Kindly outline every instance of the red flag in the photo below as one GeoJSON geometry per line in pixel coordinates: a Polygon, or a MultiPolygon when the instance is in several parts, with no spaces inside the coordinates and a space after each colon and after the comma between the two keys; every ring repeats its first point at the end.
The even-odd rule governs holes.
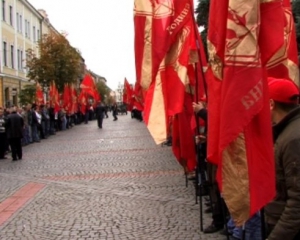
{"type": "Polygon", "coordinates": [[[173,152],[175,156],[180,163],[184,165],[185,169],[188,171],[194,171],[196,164],[196,157],[194,137],[193,129],[191,128],[190,121],[194,118],[194,114],[192,106],[192,102],[193,96],[187,93],[185,95],[185,100],[184,111],[178,114],[176,114],[173,120],[172,137],[172,146],[173,152]]]}
{"type": "Polygon", "coordinates": [[[50,90],[49,94],[50,98],[50,103],[53,108],[54,106],[54,112],[56,113],[58,112],[60,107],[59,106],[59,96],[58,89],[57,89],[54,81],[52,81],[52,83],[50,85],[50,90]]]}
{"type": "Polygon", "coordinates": [[[78,110],[77,96],[77,92],[73,84],[72,84],[70,88],[71,88],[71,113],[73,114],[77,112],[78,110]]]}
{"type": "Polygon", "coordinates": [[[137,110],[141,111],[144,111],[144,95],[143,91],[141,87],[137,82],[135,85],[135,87],[133,91],[133,98],[132,96],[133,104],[133,108],[134,106],[137,110]]]}
{"type": "Polygon", "coordinates": [[[71,98],[71,90],[68,84],[66,84],[64,85],[63,100],[63,105],[64,107],[67,111],[68,114],[71,110],[72,103],[71,98]]]}
{"type": "Polygon", "coordinates": [[[188,0],[160,1],[151,1],[135,0],[135,45],[136,67],[137,82],[147,91],[144,108],[144,120],[147,125],[150,132],[156,143],[160,143],[165,141],[167,136],[167,120],[169,115],[173,115],[181,112],[183,108],[185,89],[186,85],[189,84],[188,73],[188,65],[198,61],[197,56],[195,38],[193,8],[192,1],[188,0]]]}
{"type": "Polygon", "coordinates": [[[214,163],[218,164],[218,181],[220,189],[232,216],[238,226],[243,224],[254,214],[275,197],[275,174],[272,142],[272,138],[268,92],[265,70],[261,63],[261,55],[258,43],[260,20],[260,0],[243,0],[238,3],[234,0],[226,0],[220,1],[212,0],[210,4],[210,17],[208,39],[208,46],[210,57],[210,74],[208,92],[208,159],[214,163]]]}
{"type": "MultiPolygon", "coordinates": [[[[299,87],[299,77],[298,56],[297,43],[295,26],[290,0],[283,0],[283,7],[281,2],[277,3],[277,13],[273,8],[270,14],[269,21],[266,21],[265,28],[266,35],[268,36],[263,43],[264,48],[268,46],[272,41],[277,43],[281,43],[280,47],[268,62],[267,66],[268,70],[268,75],[277,78],[282,78],[289,79],[295,82],[299,87]],[[274,32],[270,32],[270,25],[274,27],[274,32]],[[283,17],[285,21],[280,21],[278,20],[283,17]],[[272,22],[272,24],[268,23],[272,22]]],[[[266,6],[271,4],[265,3],[266,6]]]]}
{"type": "Polygon", "coordinates": [[[84,78],[80,85],[80,87],[84,93],[94,98],[94,99],[98,97],[95,94],[96,90],[96,86],[94,81],[92,77],[91,76],[87,74],[84,78]]]}
{"type": "Polygon", "coordinates": [[[41,85],[37,82],[36,87],[36,103],[37,105],[41,105],[44,104],[44,98],[42,89],[41,85]]]}
{"type": "Polygon", "coordinates": [[[82,90],[79,96],[78,101],[80,105],[80,112],[84,115],[85,115],[88,102],[88,98],[87,94],[83,91],[82,90]]]}
{"type": "Polygon", "coordinates": [[[128,82],[126,78],[124,80],[124,89],[123,98],[123,102],[129,105],[131,101],[131,99],[133,95],[133,90],[129,83],[128,82]]]}

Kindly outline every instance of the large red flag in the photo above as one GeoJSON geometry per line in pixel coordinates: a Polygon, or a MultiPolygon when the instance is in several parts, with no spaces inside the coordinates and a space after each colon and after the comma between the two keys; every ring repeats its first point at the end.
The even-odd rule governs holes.
{"type": "Polygon", "coordinates": [[[92,77],[88,74],[86,74],[80,85],[81,90],[86,94],[94,98],[95,99],[97,98],[97,94],[96,96],[95,94],[97,90],[96,91],[96,86],[94,81],[92,77]]]}
{"type": "Polygon", "coordinates": [[[78,98],[78,102],[80,105],[80,112],[84,115],[86,112],[86,110],[88,102],[88,95],[83,91],[81,91],[79,96],[78,98]]]}
{"type": "Polygon", "coordinates": [[[63,105],[65,109],[66,107],[68,114],[71,110],[72,103],[71,96],[71,89],[68,84],[65,84],[64,87],[63,98],[62,96],[63,100],[63,105]]]}
{"type": "Polygon", "coordinates": [[[133,90],[129,83],[128,82],[126,78],[124,80],[124,87],[123,98],[123,102],[129,105],[130,105],[132,96],[133,96],[133,90]]]}
{"type": "Polygon", "coordinates": [[[260,31],[261,15],[260,9],[261,5],[260,0],[225,0],[221,1],[212,0],[210,4],[210,16],[208,40],[208,47],[210,58],[210,76],[208,80],[208,159],[218,165],[218,183],[229,210],[237,225],[242,225],[255,213],[275,197],[275,173],[272,142],[271,122],[266,75],[266,71],[262,65],[260,49],[258,41],[260,31]]]}
{"type": "Polygon", "coordinates": [[[147,91],[144,108],[144,120],[150,132],[156,143],[161,143],[165,141],[167,136],[167,121],[168,117],[179,113],[183,110],[185,87],[189,84],[188,73],[188,65],[197,62],[198,58],[196,49],[195,30],[193,11],[193,4],[191,0],[153,1],[135,0],[135,45],[136,67],[137,82],[147,91]]]}
{"type": "Polygon", "coordinates": [[[52,81],[50,85],[49,98],[50,96],[50,105],[54,108],[54,112],[56,113],[58,112],[60,107],[59,106],[59,96],[58,89],[57,89],[54,81],[52,81]]]}
{"type": "Polygon", "coordinates": [[[70,87],[71,91],[71,113],[73,114],[77,112],[78,110],[77,94],[77,92],[74,86],[74,85],[73,83],[70,87]]]}
{"type": "Polygon", "coordinates": [[[44,104],[44,96],[41,85],[38,83],[36,85],[36,103],[37,105],[41,105],[44,104]]]}

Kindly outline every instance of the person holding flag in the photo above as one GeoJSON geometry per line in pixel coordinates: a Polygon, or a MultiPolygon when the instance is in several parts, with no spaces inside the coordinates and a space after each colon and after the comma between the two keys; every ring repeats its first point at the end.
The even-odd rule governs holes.
{"type": "Polygon", "coordinates": [[[276,196],[274,200],[265,207],[266,222],[268,226],[268,240],[300,240],[300,151],[300,118],[299,95],[299,89],[292,81],[285,79],[281,79],[269,78],[269,88],[270,106],[272,118],[274,125],[273,129],[275,145],[274,149],[275,153],[276,175],[276,196]]]}

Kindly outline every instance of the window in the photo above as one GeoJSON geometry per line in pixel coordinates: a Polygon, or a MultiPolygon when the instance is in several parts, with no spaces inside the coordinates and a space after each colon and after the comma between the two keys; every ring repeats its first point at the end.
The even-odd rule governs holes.
{"type": "Polygon", "coordinates": [[[40,30],[37,30],[37,39],[40,40],[40,30]]]}
{"type": "Polygon", "coordinates": [[[6,19],[6,10],[5,12],[6,5],[5,0],[2,0],[2,20],[5,21],[6,19]]]}
{"type": "Polygon", "coordinates": [[[3,42],[3,62],[4,66],[7,66],[7,43],[5,42],[3,42]]]}
{"type": "Polygon", "coordinates": [[[22,15],[20,15],[20,27],[19,25],[20,29],[19,28],[20,32],[21,34],[23,30],[22,27],[23,23],[22,25],[22,15]]]}
{"type": "Polygon", "coordinates": [[[36,30],[34,25],[33,27],[33,40],[35,43],[36,39],[36,30]]]}
{"type": "Polygon", "coordinates": [[[18,48],[17,53],[17,61],[18,59],[17,64],[19,66],[17,66],[20,71],[21,65],[21,60],[20,55],[20,51],[18,48]]]}
{"type": "Polygon", "coordinates": [[[30,40],[30,35],[31,37],[30,32],[31,32],[30,29],[30,22],[28,20],[27,25],[28,23],[28,29],[27,27],[28,31],[28,37],[30,40]]]}
{"type": "Polygon", "coordinates": [[[19,33],[19,13],[16,13],[16,18],[17,30],[19,33]]]}
{"type": "Polygon", "coordinates": [[[15,67],[14,64],[14,47],[15,46],[11,45],[11,67],[14,68],[15,67]]]}
{"type": "Polygon", "coordinates": [[[27,20],[25,18],[25,37],[29,36],[28,35],[27,28],[28,24],[27,26],[27,20]]]}
{"type": "Polygon", "coordinates": [[[23,70],[23,52],[21,49],[20,54],[20,70],[23,70]]]}
{"type": "Polygon", "coordinates": [[[10,22],[10,25],[13,26],[13,7],[11,6],[9,6],[10,22]]]}

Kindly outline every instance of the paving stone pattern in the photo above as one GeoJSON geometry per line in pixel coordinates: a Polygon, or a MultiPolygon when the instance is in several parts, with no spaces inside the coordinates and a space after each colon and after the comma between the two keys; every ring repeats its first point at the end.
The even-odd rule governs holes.
{"type": "MultiPolygon", "coordinates": [[[[139,240],[212,239],[221,240],[226,239],[218,233],[209,235],[201,233],[199,225],[199,205],[195,205],[194,191],[191,183],[186,187],[183,171],[173,156],[170,147],[163,147],[155,145],[144,124],[125,115],[119,117],[118,121],[112,121],[112,117],[104,120],[103,129],[98,129],[95,121],[80,125],[64,132],[60,132],[41,142],[24,147],[24,156],[22,161],[13,162],[9,160],[0,161],[0,202],[2,202],[23,186],[31,182],[45,184],[44,188],[39,192],[0,227],[0,240],[60,240],[121,239],[139,240]]],[[[205,214],[205,225],[211,222],[210,215],[205,214]]]]}

